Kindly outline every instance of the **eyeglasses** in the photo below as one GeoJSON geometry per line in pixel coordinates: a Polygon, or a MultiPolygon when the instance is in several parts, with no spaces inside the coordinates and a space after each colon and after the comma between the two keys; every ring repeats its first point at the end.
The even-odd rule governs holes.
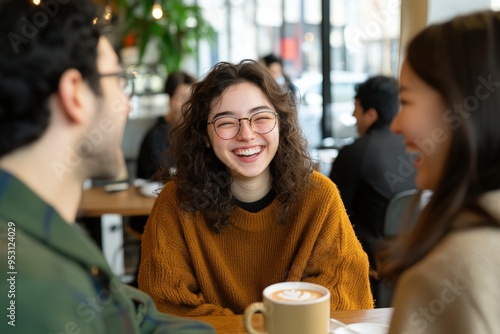
{"type": "Polygon", "coordinates": [[[214,119],[212,122],[208,122],[207,125],[213,124],[214,130],[219,137],[226,140],[234,138],[240,131],[241,127],[241,121],[245,120],[249,121],[249,124],[253,131],[259,134],[266,134],[272,131],[275,127],[278,113],[271,111],[263,111],[256,113],[249,118],[239,118],[232,116],[225,116],[214,119]]]}
{"type": "Polygon", "coordinates": [[[97,74],[97,78],[112,77],[117,77],[119,80],[120,87],[127,96],[130,97],[134,94],[134,79],[136,78],[136,74],[123,71],[121,72],[111,73],[101,74],[97,74]]]}

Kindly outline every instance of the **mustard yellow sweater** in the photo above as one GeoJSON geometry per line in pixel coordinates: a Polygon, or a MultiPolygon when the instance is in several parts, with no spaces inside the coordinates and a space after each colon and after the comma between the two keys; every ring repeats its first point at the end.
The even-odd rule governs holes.
{"type": "Polygon", "coordinates": [[[231,215],[232,223],[219,234],[214,233],[208,226],[201,215],[179,211],[176,196],[176,186],[174,182],[167,183],[157,199],[148,220],[142,239],[142,254],[139,275],[139,287],[152,296],[161,312],[183,316],[242,314],[246,306],[262,299],[262,289],[271,284],[284,281],[308,281],[326,286],[331,292],[331,310],[340,310],[373,308],[373,302],[369,286],[367,257],[355,235],[336,187],[331,181],[320,173],[314,172],[311,178],[311,185],[303,199],[293,207],[289,220],[284,224],[277,222],[274,214],[280,203],[276,199],[267,207],[256,214],[237,207],[231,215]]]}

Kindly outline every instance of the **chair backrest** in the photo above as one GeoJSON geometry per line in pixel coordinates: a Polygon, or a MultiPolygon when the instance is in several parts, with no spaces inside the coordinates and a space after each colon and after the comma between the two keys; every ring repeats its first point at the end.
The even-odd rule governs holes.
{"type": "Polygon", "coordinates": [[[416,189],[411,189],[409,190],[403,191],[395,195],[389,202],[386,211],[384,225],[384,234],[387,236],[393,236],[397,235],[400,229],[402,221],[405,218],[412,220],[405,223],[405,227],[411,228],[415,223],[420,213],[427,203],[432,195],[432,191],[428,190],[419,191],[416,189]],[[407,218],[405,210],[408,208],[408,204],[414,201],[418,201],[418,207],[407,218]]]}
{"type": "MultiPolygon", "coordinates": [[[[409,203],[416,200],[421,200],[415,197],[420,197],[420,192],[416,189],[409,189],[401,192],[392,197],[388,204],[386,211],[384,225],[384,232],[385,236],[393,236],[397,235],[400,229],[402,221],[409,203]]],[[[408,226],[413,226],[421,210],[415,210],[417,211],[408,217],[413,221],[405,223],[410,225],[408,226]]]]}
{"type": "MultiPolygon", "coordinates": [[[[403,220],[410,220],[404,222],[405,228],[412,228],[416,221],[421,211],[428,201],[430,196],[432,193],[429,191],[424,191],[420,192],[416,189],[411,189],[396,194],[389,202],[386,211],[384,225],[384,233],[386,237],[392,237],[399,234],[403,220]],[[405,211],[410,209],[409,204],[418,202],[418,207],[411,213],[405,211]]],[[[376,307],[390,307],[392,302],[393,292],[393,287],[385,280],[381,280],[371,284],[376,284],[376,288],[374,291],[374,297],[376,301],[376,307]]]]}

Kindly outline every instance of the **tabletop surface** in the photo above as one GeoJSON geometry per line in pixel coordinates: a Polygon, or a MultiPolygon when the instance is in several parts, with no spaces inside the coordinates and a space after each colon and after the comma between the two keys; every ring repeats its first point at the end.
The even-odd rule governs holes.
{"type": "Polygon", "coordinates": [[[106,192],[103,187],[95,187],[88,189],[83,192],[82,199],[79,209],[80,216],[85,217],[98,217],[104,214],[118,214],[126,216],[149,215],[155,201],[154,197],[146,196],[140,193],[139,189],[133,186],[129,186],[127,190],[114,192],[106,192]]]}
{"type": "MultiPolygon", "coordinates": [[[[389,325],[392,315],[393,308],[377,308],[379,309],[359,310],[353,310],[335,311],[331,313],[331,317],[348,324],[352,323],[367,322],[384,324],[389,325]]],[[[243,322],[243,315],[233,315],[229,316],[212,316],[196,317],[196,319],[204,321],[211,324],[216,329],[217,333],[226,334],[247,334],[243,322]]],[[[253,322],[255,327],[263,331],[263,318],[261,314],[256,314],[253,318],[253,322]]]]}

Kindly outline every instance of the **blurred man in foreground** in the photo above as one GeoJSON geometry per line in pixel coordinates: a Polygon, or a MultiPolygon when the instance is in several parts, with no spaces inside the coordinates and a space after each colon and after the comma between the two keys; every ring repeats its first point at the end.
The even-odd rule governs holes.
{"type": "Polygon", "coordinates": [[[82,181],[87,178],[112,178],[121,170],[123,161],[120,146],[127,115],[130,110],[128,94],[132,94],[130,78],[122,69],[110,42],[102,36],[94,20],[99,15],[89,0],[47,1],[38,6],[27,0],[7,0],[0,5],[0,29],[3,33],[0,41],[0,270],[8,279],[2,278],[0,289],[0,307],[3,311],[0,333],[214,333],[208,325],[159,313],[149,296],[123,284],[114,276],[97,247],[73,225],[81,197],[82,181]]]}

